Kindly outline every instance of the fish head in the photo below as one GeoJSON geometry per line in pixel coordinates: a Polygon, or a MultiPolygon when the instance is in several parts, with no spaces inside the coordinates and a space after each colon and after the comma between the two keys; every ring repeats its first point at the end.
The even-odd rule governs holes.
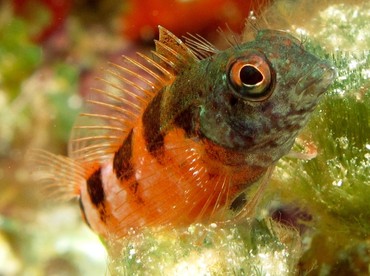
{"type": "Polygon", "coordinates": [[[280,31],[265,30],[259,32],[255,40],[231,48],[213,57],[207,65],[205,74],[206,92],[201,106],[200,117],[200,130],[202,135],[217,145],[243,154],[244,160],[247,164],[265,167],[269,166],[289,152],[299,131],[304,127],[323,94],[334,79],[335,71],[328,62],[317,57],[305,50],[299,40],[288,34],[280,31]]]}

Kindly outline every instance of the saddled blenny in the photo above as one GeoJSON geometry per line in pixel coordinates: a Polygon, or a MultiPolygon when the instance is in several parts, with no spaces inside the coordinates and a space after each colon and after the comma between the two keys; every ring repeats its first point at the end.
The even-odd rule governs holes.
{"type": "Polygon", "coordinates": [[[273,167],[279,159],[289,153],[300,130],[304,127],[322,95],[333,81],[335,72],[329,63],[307,52],[300,41],[288,33],[274,30],[261,30],[257,32],[254,40],[236,44],[225,50],[220,50],[200,36],[190,36],[185,43],[163,27],[159,27],[160,35],[151,57],[140,54],[137,60],[123,56],[124,64],[111,64],[107,77],[102,80],[109,88],[92,90],[96,99],[87,100],[88,111],[80,114],[73,131],[69,146],[69,157],[60,156],[41,150],[32,150],[30,159],[36,164],[39,178],[53,194],[66,199],[78,198],[85,222],[102,237],[124,236],[132,229],[164,225],[179,227],[198,222],[226,222],[251,216],[269,180],[273,167]],[[260,185],[256,192],[238,212],[232,212],[243,191],[254,183],[260,185]]]}

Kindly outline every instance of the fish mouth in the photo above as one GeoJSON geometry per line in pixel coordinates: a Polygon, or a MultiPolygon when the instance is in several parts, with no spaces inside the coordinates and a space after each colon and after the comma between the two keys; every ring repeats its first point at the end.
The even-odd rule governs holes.
{"type": "Polygon", "coordinates": [[[333,82],[336,76],[336,72],[334,68],[328,64],[321,62],[317,62],[313,67],[307,74],[300,78],[297,84],[295,91],[296,94],[302,96],[300,97],[307,96],[319,96],[324,93],[327,89],[333,82]]]}
{"type": "Polygon", "coordinates": [[[324,86],[326,88],[331,84],[332,84],[336,76],[336,71],[334,67],[330,66],[327,64],[319,64],[318,67],[320,69],[322,77],[321,78],[319,81],[323,87],[324,86]]]}

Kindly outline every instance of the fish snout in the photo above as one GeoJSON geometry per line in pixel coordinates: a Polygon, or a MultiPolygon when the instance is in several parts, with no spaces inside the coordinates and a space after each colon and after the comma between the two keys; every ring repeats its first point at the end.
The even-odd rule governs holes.
{"type": "Polygon", "coordinates": [[[303,100],[304,97],[318,97],[324,93],[333,82],[334,78],[335,80],[336,73],[335,69],[327,63],[320,63],[315,65],[313,69],[307,74],[300,79],[297,84],[295,91],[296,95],[300,96],[303,100]]]}

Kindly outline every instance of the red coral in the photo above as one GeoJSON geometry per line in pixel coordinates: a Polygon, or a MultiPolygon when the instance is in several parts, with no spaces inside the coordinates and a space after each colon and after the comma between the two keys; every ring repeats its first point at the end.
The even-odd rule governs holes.
{"type": "Polygon", "coordinates": [[[162,25],[178,35],[186,34],[186,32],[195,33],[204,33],[211,29],[213,30],[219,26],[223,26],[226,22],[233,31],[240,31],[244,25],[244,20],[252,9],[259,9],[268,1],[238,0],[190,0],[186,1],[174,0],[167,1],[159,0],[130,0],[130,7],[123,18],[123,29],[124,34],[131,39],[136,40],[140,39],[145,40],[150,40],[156,35],[157,29],[157,25],[162,25]]]}

